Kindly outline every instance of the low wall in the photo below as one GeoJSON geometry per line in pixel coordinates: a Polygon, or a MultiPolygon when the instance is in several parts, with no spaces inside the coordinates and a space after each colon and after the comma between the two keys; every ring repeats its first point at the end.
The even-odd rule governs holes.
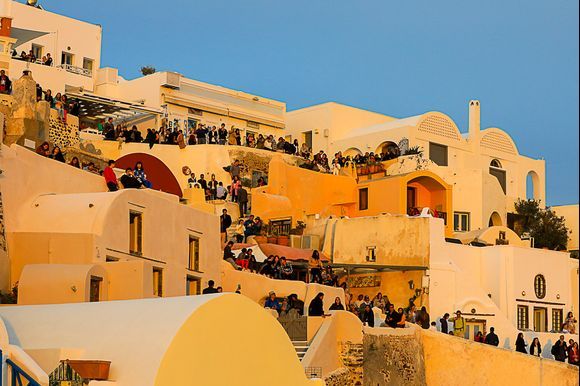
{"type": "Polygon", "coordinates": [[[469,385],[520,385],[567,386],[578,385],[579,380],[577,367],[557,362],[553,360],[537,358],[532,356],[463,339],[427,330],[422,330],[421,335],[425,364],[426,381],[428,386],[469,385]]]}

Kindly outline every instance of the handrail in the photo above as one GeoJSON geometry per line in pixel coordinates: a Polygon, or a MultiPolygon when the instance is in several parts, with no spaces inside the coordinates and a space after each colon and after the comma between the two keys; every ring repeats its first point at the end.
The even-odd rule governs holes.
{"type": "MultiPolygon", "coordinates": [[[[28,382],[27,386],[41,386],[39,382],[34,379],[19,366],[15,363],[9,358],[4,359],[3,353],[1,349],[0,351],[0,357],[6,364],[8,369],[10,367],[11,377],[10,386],[23,386],[23,380],[20,378],[23,377],[28,382]]],[[[3,378],[2,370],[3,366],[0,366],[0,386],[2,386],[3,378]]]]}

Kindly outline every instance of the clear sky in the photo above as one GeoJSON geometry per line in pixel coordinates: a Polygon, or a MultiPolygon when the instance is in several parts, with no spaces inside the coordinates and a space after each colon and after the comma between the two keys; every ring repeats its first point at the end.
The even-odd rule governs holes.
{"type": "Polygon", "coordinates": [[[579,118],[578,0],[438,0],[294,0],[290,1],[262,0],[179,0],[169,1],[101,0],[97,1],[39,0],[45,9],[104,26],[102,65],[117,67],[125,78],[137,77],[141,65],[151,65],[160,70],[178,71],[188,77],[284,101],[290,110],[328,101],[334,101],[399,117],[409,116],[432,110],[442,111],[452,117],[464,133],[467,129],[467,101],[478,98],[482,104],[482,127],[495,126],[506,130],[514,139],[521,153],[535,158],[545,157],[547,169],[547,203],[552,205],[578,202],[579,118]]]}

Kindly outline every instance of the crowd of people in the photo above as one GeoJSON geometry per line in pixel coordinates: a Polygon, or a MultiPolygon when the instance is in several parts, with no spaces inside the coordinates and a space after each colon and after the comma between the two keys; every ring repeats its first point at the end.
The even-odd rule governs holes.
{"type": "Polygon", "coordinates": [[[137,189],[144,188],[152,188],[152,184],[148,179],[142,161],[137,161],[134,168],[128,167],[120,178],[117,177],[114,171],[115,165],[115,160],[110,160],[107,167],[103,170],[103,175],[109,191],[117,191],[121,186],[126,189],[131,188],[137,189]]]}
{"type": "MultiPolygon", "coordinates": [[[[59,162],[66,163],[65,155],[59,146],[55,145],[51,148],[49,143],[46,141],[39,145],[36,149],[36,153],[40,155],[54,160],[59,162]]],[[[67,164],[71,166],[77,168],[96,174],[102,175],[103,171],[98,168],[93,162],[81,163],[78,157],[74,156],[67,164]]]]}
{"type": "Polygon", "coordinates": [[[17,54],[19,53],[15,50],[12,51],[12,58],[17,60],[21,60],[33,63],[37,63],[48,66],[53,66],[53,59],[50,53],[48,53],[40,58],[40,62],[34,53],[32,49],[27,53],[26,51],[22,51],[20,55],[17,54]]]}

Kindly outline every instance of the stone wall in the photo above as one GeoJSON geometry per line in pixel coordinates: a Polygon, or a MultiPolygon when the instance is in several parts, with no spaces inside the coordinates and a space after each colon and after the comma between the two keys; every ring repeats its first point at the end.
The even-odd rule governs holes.
{"type": "Polygon", "coordinates": [[[364,361],[363,366],[365,386],[401,385],[410,386],[421,386],[426,385],[425,370],[423,351],[420,341],[415,329],[390,330],[388,335],[384,334],[385,329],[365,329],[363,341],[364,361]]]}

